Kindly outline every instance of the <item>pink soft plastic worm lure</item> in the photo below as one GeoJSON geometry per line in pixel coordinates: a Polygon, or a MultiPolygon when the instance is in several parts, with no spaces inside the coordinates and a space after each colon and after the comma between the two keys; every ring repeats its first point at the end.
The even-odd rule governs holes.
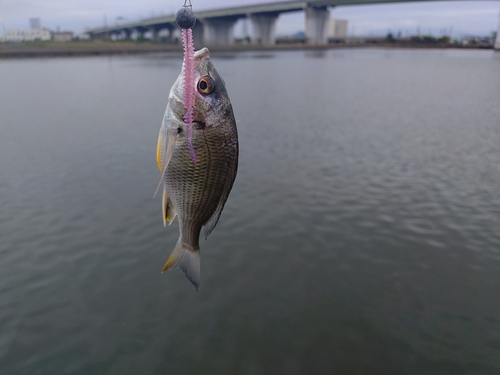
{"type": "Polygon", "coordinates": [[[186,138],[192,162],[196,164],[196,155],[193,147],[192,140],[193,113],[194,97],[194,47],[192,34],[192,30],[190,29],[182,29],[182,37],[184,53],[183,65],[184,79],[184,106],[186,110],[184,117],[184,121],[186,125],[186,138]]]}

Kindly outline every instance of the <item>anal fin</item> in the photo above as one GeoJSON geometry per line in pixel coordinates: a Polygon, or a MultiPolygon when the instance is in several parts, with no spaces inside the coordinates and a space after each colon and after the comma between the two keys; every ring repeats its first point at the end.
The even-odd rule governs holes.
{"type": "Polygon", "coordinates": [[[165,187],[164,187],[162,199],[162,203],[163,219],[164,225],[165,227],[167,222],[171,224],[175,218],[177,214],[173,207],[172,203],[169,198],[165,187]]]}

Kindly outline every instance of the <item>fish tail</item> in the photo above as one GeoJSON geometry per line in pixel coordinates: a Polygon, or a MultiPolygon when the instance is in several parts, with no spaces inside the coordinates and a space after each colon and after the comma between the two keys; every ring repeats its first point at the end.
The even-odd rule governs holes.
{"type": "Polygon", "coordinates": [[[201,262],[199,249],[192,249],[185,245],[180,237],[174,249],[163,267],[161,273],[171,269],[180,268],[184,272],[186,276],[195,287],[197,291],[199,287],[201,273],[200,264],[201,262]]]}

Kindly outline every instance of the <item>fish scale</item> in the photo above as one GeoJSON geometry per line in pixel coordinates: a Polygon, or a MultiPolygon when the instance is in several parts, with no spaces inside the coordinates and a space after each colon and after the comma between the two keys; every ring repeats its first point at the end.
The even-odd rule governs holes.
{"type": "MultiPolygon", "coordinates": [[[[197,155],[197,163],[190,163],[190,153],[183,137],[178,138],[175,151],[164,178],[168,191],[176,192],[176,195],[169,195],[174,207],[179,207],[178,218],[181,223],[182,240],[185,244],[197,249],[199,244],[199,234],[202,226],[211,218],[219,203],[218,197],[228,195],[232,185],[230,170],[234,168],[236,160],[225,157],[231,154],[231,142],[226,142],[227,146],[221,148],[222,143],[220,137],[210,135],[211,129],[207,128],[200,134],[196,134],[193,138],[197,140],[193,145],[197,155]],[[198,143],[203,143],[203,147],[198,147],[198,143]]],[[[194,134],[200,131],[194,130],[194,134]]]]}

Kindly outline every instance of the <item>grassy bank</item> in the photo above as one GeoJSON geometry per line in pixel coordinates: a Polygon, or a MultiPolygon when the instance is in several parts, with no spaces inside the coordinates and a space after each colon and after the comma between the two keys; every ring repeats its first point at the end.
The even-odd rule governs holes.
{"type": "Polygon", "coordinates": [[[0,58],[22,58],[52,56],[75,56],[98,55],[129,54],[152,52],[171,51],[182,51],[181,47],[177,45],[155,43],[143,42],[139,43],[135,42],[92,42],[35,42],[13,43],[0,43],[0,58]]]}

